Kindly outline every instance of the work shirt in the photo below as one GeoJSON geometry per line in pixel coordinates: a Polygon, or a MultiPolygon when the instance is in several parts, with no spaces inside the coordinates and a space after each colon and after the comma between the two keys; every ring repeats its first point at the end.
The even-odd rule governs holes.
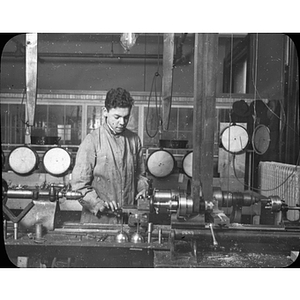
{"type": "Polygon", "coordinates": [[[72,175],[72,189],[81,192],[83,197],[80,201],[83,207],[83,211],[86,215],[89,210],[90,218],[85,218],[84,222],[90,222],[97,221],[95,216],[91,213],[96,204],[102,201],[115,201],[120,207],[126,205],[134,205],[135,195],[144,189],[148,189],[148,179],[143,175],[145,172],[145,166],[143,161],[141,143],[139,136],[126,128],[121,134],[114,134],[106,123],[88,134],[80,146],[77,153],[75,166],[72,175]]]}

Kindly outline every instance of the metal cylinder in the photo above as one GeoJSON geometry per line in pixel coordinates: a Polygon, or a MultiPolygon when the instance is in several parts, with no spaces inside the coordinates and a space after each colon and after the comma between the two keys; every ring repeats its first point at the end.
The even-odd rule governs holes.
{"type": "Polygon", "coordinates": [[[162,229],[159,229],[158,232],[158,241],[160,245],[162,242],[162,229]]]}
{"type": "Polygon", "coordinates": [[[148,237],[147,242],[150,243],[151,243],[152,233],[153,227],[153,223],[148,223],[148,228],[147,239],[148,237]]]}
{"type": "Polygon", "coordinates": [[[213,198],[218,201],[219,205],[222,206],[223,196],[221,188],[217,187],[213,187],[213,198]]]}
{"type": "Polygon", "coordinates": [[[10,198],[21,198],[32,199],[33,195],[33,191],[28,190],[16,189],[8,189],[7,193],[7,197],[10,198]]]}
{"type": "Polygon", "coordinates": [[[18,238],[18,223],[14,223],[13,225],[14,229],[14,239],[17,240],[18,238]]]}
{"type": "Polygon", "coordinates": [[[277,196],[269,196],[269,201],[270,205],[269,203],[272,212],[280,212],[282,207],[282,203],[281,199],[277,196]]]}
{"type": "Polygon", "coordinates": [[[35,238],[37,239],[41,239],[42,237],[42,230],[43,228],[42,223],[38,222],[40,223],[36,223],[35,226],[35,238]]]}
{"type": "Polygon", "coordinates": [[[168,214],[172,212],[176,212],[178,208],[178,200],[179,196],[178,192],[171,190],[162,190],[164,191],[155,190],[153,197],[153,206],[157,214],[168,214]]]}
{"type": "Polygon", "coordinates": [[[243,194],[243,206],[250,206],[258,202],[258,201],[255,197],[254,195],[250,194],[243,194]]]}
{"type": "Polygon", "coordinates": [[[231,207],[233,204],[233,194],[230,192],[226,191],[224,192],[223,190],[222,195],[223,195],[222,204],[218,206],[225,207],[231,207]]]}
{"type": "Polygon", "coordinates": [[[186,195],[182,195],[184,194],[180,195],[179,200],[178,216],[185,216],[191,214],[193,211],[193,204],[194,204],[192,199],[191,198],[187,198],[186,195]]]}
{"type": "MultiPolygon", "coordinates": [[[[74,191],[69,191],[65,193],[65,197],[69,200],[78,200],[82,198],[82,194],[80,192],[74,191]]],[[[62,193],[59,192],[58,195],[59,198],[62,198],[63,194],[62,196],[62,193]]]]}

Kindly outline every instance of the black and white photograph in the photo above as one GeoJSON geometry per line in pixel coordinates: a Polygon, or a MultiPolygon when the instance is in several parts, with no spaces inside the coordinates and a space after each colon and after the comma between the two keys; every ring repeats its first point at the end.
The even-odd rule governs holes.
{"type": "Polygon", "coordinates": [[[1,70],[1,124],[3,220],[5,247],[10,260],[19,267],[284,267],[292,263],[298,255],[300,226],[299,219],[299,128],[298,75],[298,59],[293,40],[285,34],[119,33],[80,34],[72,33],[29,33],[16,35],[8,41],[2,53],[1,70]]]}
{"type": "MultiPolygon", "coordinates": [[[[237,24],[236,31],[201,31],[199,27],[186,31],[178,26],[173,30],[128,30],[119,26],[117,31],[90,30],[84,31],[28,30],[16,33],[2,32],[0,88],[1,129],[3,268],[14,269],[13,273],[26,269],[53,269],[76,269],[77,273],[98,270],[107,270],[107,277],[114,277],[112,270],[119,270],[115,284],[125,276],[131,277],[130,287],[143,287],[139,294],[147,293],[146,287],[155,286],[155,273],[141,284],[143,273],[129,273],[125,275],[124,270],[184,270],[184,277],[199,269],[214,277],[214,271],[231,270],[296,269],[299,254],[300,234],[299,60],[298,55],[299,33],[240,31],[237,24]]],[[[168,284],[168,289],[177,289],[175,281],[168,284]]],[[[195,287],[194,281],[186,289],[195,287]]],[[[56,278],[47,278],[48,284],[56,278]]]]}

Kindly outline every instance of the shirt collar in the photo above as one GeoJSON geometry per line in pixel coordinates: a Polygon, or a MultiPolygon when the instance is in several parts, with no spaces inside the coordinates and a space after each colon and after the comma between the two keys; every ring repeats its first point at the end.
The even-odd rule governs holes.
{"type": "Polygon", "coordinates": [[[120,134],[115,132],[115,130],[108,124],[106,119],[105,118],[105,123],[110,133],[115,136],[121,136],[122,135],[124,131],[121,133],[120,134]]]}

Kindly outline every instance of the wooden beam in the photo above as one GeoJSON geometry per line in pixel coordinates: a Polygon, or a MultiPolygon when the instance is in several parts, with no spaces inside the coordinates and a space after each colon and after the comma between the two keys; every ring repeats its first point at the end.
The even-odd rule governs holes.
{"type": "Polygon", "coordinates": [[[25,143],[30,145],[31,141],[30,139],[31,127],[29,127],[34,125],[34,121],[37,91],[37,33],[32,33],[30,34],[26,34],[26,97],[26,111],[25,115],[26,121],[26,128],[25,143]]]}
{"type": "Polygon", "coordinates": [[[173,68],[174,46],[174,33],[164,34],[164,38],[163,61],[163,68],[162,91],[162,120],[163,130],[168,130],[170,114],[172,102],[172,94],[173,68]]]}
{"type": "Polygon", "coordinates": [[[217,78],[218,56],[218,34],[195,34],[195,56],[194,79],[194,104],[193,127],[193,169],[192,192],[195,207],[195,211],[199,211],[204,214],[204,201],[212,200],[213,192],[213,153],[216,110],[216,86],[217,78]],[[203,197],[199,196],[201,192],[203,197]]]}

